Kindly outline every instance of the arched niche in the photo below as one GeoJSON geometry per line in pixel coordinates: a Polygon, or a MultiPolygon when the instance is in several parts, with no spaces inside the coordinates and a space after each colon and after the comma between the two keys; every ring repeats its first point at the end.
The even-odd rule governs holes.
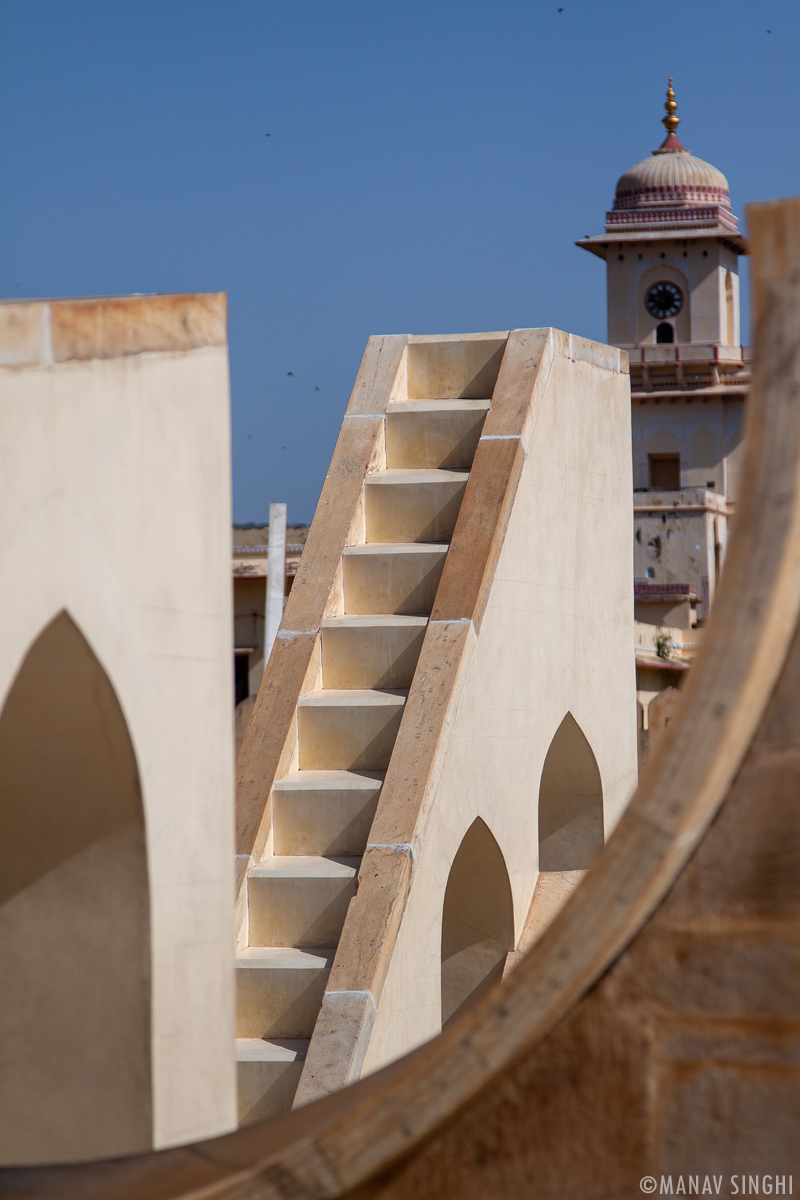
{"type": "Polygon", "coordinates": [[[648,454],[680,454],[681,444],[674,431],[662,423],[648,435],[646,447],[648,454]]]}
{"type": "MultiPolygon", "coordinates": [[[[712,474],[720,461],[719,438],[716,432],[706,424],[692,435],[690,443],[690,459],[691,467],[699,469],[705,474],[712,474]]],[[[704,486],[700,482],[698,486],[704,486]]]]}
{"type": "Polygon", "coordinates": [[[446,889],[442,918],[441,977],[442,1028],[454,1020],[501,978],[507,954],[514,947],[514,919],[512,894],[505,861],[501,850],[485,822],[478,817],[465,834],[451,868],[446,889]]]}
{"type": "Polygon", "coordinates": [[[538,812],[540,872],[564,872],[585,870],[594,856],[603,846],[604,835],[602,782],[594,754],[585,736],[571,713],[567,713],[554,736],[545,759],[540,784],[538,812]]]}
{"type": "Polygon", "coordinates": [[[143,807],[136,759],[122,710],[106,673],[74,621],[64,611],[47,626],[27,653],[0,714],[0,978],[4,995],[0,1013],[0,1161],[5,1164],[85,1160],[142,1151],[152,1147],[149,896],[143,807]]]}

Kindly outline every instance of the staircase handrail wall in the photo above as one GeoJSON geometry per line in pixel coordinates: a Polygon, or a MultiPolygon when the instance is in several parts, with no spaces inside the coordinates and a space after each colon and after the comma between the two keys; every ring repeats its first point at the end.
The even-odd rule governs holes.
{"type": "Polygon", "coordinates": [[[236,778],[236,919],[239,942],[247,938],[245,893],[248,868],[264,856],[271,829],[271,795],[275,780],[288,773],[297,745],[296,705],[301,696],[315,689],[319,674],[320,623],[335,607],[341,588],[341,563],[344,547],[357,543],[363,520],[364,483],[368,472],[377,469],[384,451],[384,420],[386,408],[401,380],[408,337],[398,335],[370,337],[363,357],[284,614],[262,680],[237,763],[236,778]]]}
{"type": "Polygon", "coordinates": [[[359,874],[359,888],[349,909],[295,1100],[297,1106],[344,1087],[360,1077],[409,894],[414,871],[433,807],[447,742],[476,643],[529,446],[555,356],[586,360],[616,372],[627,369],[627,355],[616,349],[548,328],[511,331],[474,460],[409,695],[359,874]]]}

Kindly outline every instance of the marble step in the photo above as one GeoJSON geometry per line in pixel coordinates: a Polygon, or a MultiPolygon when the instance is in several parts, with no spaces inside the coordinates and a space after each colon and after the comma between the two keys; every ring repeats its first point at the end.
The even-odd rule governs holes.
{"type": "Polygon", "coordinates": [[[365,484],[365,523],[367,543],[443,543],[451,540],[470,472],[428,469],[398,470],[391,469],[368,475],[365,484]]]}
{"type": "Polygon", "coordinates": [[[290,1110],[296,1093],[308,1047],[308,1039],[283,1039],[273,1041],[251,1038],[238,1038],[236,1044],[239,1125],[246,1125],[258,1120],[279,1115],[290,1110]]]}
{"type": "Polygon", "coordinates": [[[311,1038],[333,961],[333,950],[324,948],[302,949],[291,947],[249,947],[236,954],[237,1007],[237,1037],[264,1039],[281,1038],[311,1038]]]}
{"type": "Polygon", "coordinates": [[[272,856],[249,870],[248,877],[249,942],[251,947],[298,947],[311,949],[337,946],[349,903],[355,893],[355,882],[360,861],[359,857],[285,856],[272,856]]]}
{"type": "Polygon", "coordinates": [[[383,772],[319,771],[298,771],[276,782],[272,792],[273,834],[275,854],[283,856],[299,855],[342,856],[363,854],[377,805],[384,776],[383,772]]]}
{"type": "Polygon", "coordinates": [[[342,560],[344,601],[344,610],[347,615],[393,614],[406,615],[423,615],[431,612],[448,550],[448,544],[362,544],[345,549],[342,560]]]}
{"type": "Polygon", "coordinates": [[[406,690],[342,689],[325,689],[302,696],[297,707],[298,722],[299,770],[386,770],[400,724],[407,696],[406,690]]]}
{"type": "Polygon", "coordinates": [[[470,470],[491,401],[485,400],[457,400],[426,400],[390,402],[387,408],[385,425],[386,437],[386,461],[388,469],[431,469],[470,470]]]}
{"type": "Polygon", "coordinates": [[[323,688],[330,689],[405,689],[410,687],[421,649],[428,621],[426,616],[394,615],[373,615],[332,617],[323,620],[321,633],[323,688]]]}

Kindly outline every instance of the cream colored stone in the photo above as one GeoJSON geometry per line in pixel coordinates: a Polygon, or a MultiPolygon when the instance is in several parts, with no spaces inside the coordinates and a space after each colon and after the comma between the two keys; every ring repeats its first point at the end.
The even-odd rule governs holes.
{"type": "Polygon", "coordinates": [[[387,410],[385,433],[386,437],[386,464],[389,469],[424,469],[439,468],[457,470],[470,470],[490,401],[486,400],[437,400],[433,401],[402,401],[390,403],[387,410]]]}
{"type": "Polygon", "coordinates": [[[438,1033],[441,1027],[442,914],[451,865],[467,832],[478,817],[484,821],[503,854],[513,899],[515,938],[521,933],[538,875],[538,795],[545,759],[558,729],[569,713],[591,748],[601,780],[604,833],[609,836],[636,782],[635,681],[633,643],[631,476],[629,463],[630,399],[627,375],[575,351],[580,340],[557,334],[556,352],[528,438],[526,459],[474,653],[449,736],[427,827],[419,842],[412,885],[367,1052],[363,1071],[370,1072],[438,1033]]]}
{"type": "Polygon", "coordinates": [[[570,872],[587,869],[592,858],[602,848],[604,839],[602,782],[594,755],[588,742],[572,716],[569,712],[564,718],[551,743],[542,770],[538,803],[539,845],[539,872],[570,872]]]}
{"type": "Polygon", "coordinates": [[[325,690],[302,697],[298,706],[299,764],[300,770],[383,770],[388,763],[401,719],[406,697],[405,692],[397,690],[378,691],[352,689],[339,691],[325,690]]]}
{"type": "MultiPolygon", "coordinates": [[[[557,331],[524,331],[513,334],[513,353],[499,337],[409,340],[403,372],[391,383],[385,461],[377,448],[363,480],[363,516],[356,501],[338,583],[333,586],[321,625],[321,672],[297,696],[298,767],[272,785],[273,833],[264,861],[249,873],[250,945],[273,945],[291,962],[294,947],[334,946],[345,931],[309,1047],[298,1104],[352,1081],[434,1034],[501,976],[523,927],[541,864],[560,880],[586,864],[618,817],[635,781],[636,742],[633,662],[628,438],[630,415],[625,355],[557,331]],[[489,378],[500,387],[486,445],[435,626],[426,619],[469,474],[441,468],[456,453],[469,466],[488,405],[409,395],[434,385],[443,397],[475,395],[489,378]],[[378,789],[375,778],[354,787],[354,764],[377,773],[389,764],[407,698],[396,684],[413,685],[412,706],[401,734],[403,752],[381,789],[373,846],[362,842],[378,789]],[[483,538],[481,497],[497,485],[512,504],[491,517],[499,558],[485,548],[473,554],[472,537],[483,538]],[[475,623],[460,615],[459,571],[468,612],[488,552],[488,606],[476,605],[475,623]],[[331,852],[363,849],[361,897],[350,906],[359,859],[301,858],[302,851],[331,852]],[[407,782],[419,769],[422,808],[414,826],[407,782]],[[442,650],[414,668],[422,635],[442,650]],[[395,911],[383,909],[371,887],[398,898],[395,911]],[[434,546],[414,539],[441,538],[434,546]]],[[[282,1019],[283,996],[307,995],[296,978],[278,995],[254,968],[252,1008],[265,1028],[282,1019]]]]}
{"type": "MultiPolygon", "coordinates": [[[[383,517],[407,526],[400,536],[419,536],[419,520],[445,532],[454,519],[453,472],[399,470],[386,476],[382,439],[372,449],[365,484],[349,518],[348,551],[327,597],[319,642],[319,672],[308,672],[300,693],[297,716],[299,754],[293,766],[302,768],[278,779],[272,789],[272,830],[263,864],[270,871],[249,870],[249,947],[240,961],[243,992],[240,1032],[287,1030],[287,1002],[298,1033],[311,1018],[305,1003],[313,996],[319,1010],[320,982],[308,983],[308,963],[286,944],[266,953],[253,945],[262,939],[299,945],[322,938],[336,942],[353,880],[339,874],[330,859],[302,859],[302,854],[363,853],[382,782],[379,771],[311,770],[307,767],[381,766],[388,762],[405,702],[404,688],[411,683],[428,621],[424,615],[380,615],[387,604],[419,614],[429,611],[447,547],[438,544],[420,556],[413,545],[364,546],[371,480],[402,485],[384,490],[379,502],[383,517]],[[344,616],[344,608],[362,605],[369,616],[344,616]]],[[[466,464],[471,460],[487,404],[448,400],[432,406],[409,402],[416,425],[406,439],[407,446],[430,433],[428,452],[466,464]]],[[[320,1010],[323,1028],[332,1012],[336,1028],[329,1031],[336,1043],[355,1035],[360,1049],[348,1068],[347,1079],[360,1069],[376,1009],[369,996],[337,996],[320,1010]]],[[[253,1108],[247,1076],[242,1077],[241,1111],[253,1108]]],[[[359,379],[372,374],[369,351],[359,379]]]]}
{"type": "Polygon", "coordinates": [[[491,334],[457,335],[439,337],[409,336],[406,369],[406,390],[400,398],[409,400],[420,399],[472,398],[483,399],[491,397],[498,375],[508,337],[506,333],[491,334]]]}
{"type": "Polygon", "coordinates": [[[344,610],[347,615],[366,614],[421,614],[430,613],[443,568],[448,545],[365,545],[349,547],[343,555],[344,610]]]}
{"type": "Polygon", "coordinates": [[[527,921],[517,948],[518,956],[524,955],[544,931],[575,889],[586,875],[586,870],[562,871],[547,871],[541,870],[538,877],[527,921]]]}
{"type": "Polygon", "coordinates": [[[375,1017],[375,1004],[370,992],[347,992],[327,991],[324,997],[315,1031],[315,1043],[320,1052],[313,1063],[307,1057],[299,1087],[294,1100],[296,1105],[301,1105],[330,1093],[330,1078],[338,1078],[342,1087],[359,1078],[372,1031],[375,1017]]]}
{"type": "MultiPolygon", "coordinates": [[[[138,772],[143,820],[120,824],[117,855],[92,815],[81,852],[69,839],[75,831],[66,758],[60,784],[40,794],[34,855],[44,873],[51,850],[62,858],[49,877],[57,892],[47,900],[48,874],[30,878],[10,900],[3,936],[16,946],[14,966],[0,962],[5,989],[27,977],[30,988],[12,1014],[4,1005],[0,1041],[8,1055],[0,1068],[0,1160],[32,1162],[113,1156],[223,1133],[235,1125],[234,994],[231,899],[233,854],[229,412],[227,351],[221,343],[186,349],[131,352],[54,363],[47,349],[43,307],[57,315],[60,301],[44,305],[2,305],[4,360],[18,365],[0,369],[0,457],[4,463],[0,516],[0,694],[6,702],[22,665],[60,620],[77,630],[97,678],[106,677],[122,715],[106,731],[115,740],[126,729],[138,772]],[[146,1051],[134,1062],[137,1041],[127,1015],[145,988],[146,1051]],[[128,941],[127,926],[138,911],[147,936],[128,941]],[[131,953],[111,954],[116,929],[131,953]],[[17,343],[8,331],[17,319],[28,331],[17,343]],[[99,889],[88,922],[82,903],[99,889]],[[94,1042],[86,1025],[94,1013],[97,1022],[94,1042]],[[113,1112],[130,1118],[113,1125],[113,1112]],[[98,956],[85,955],[93,939],[98,956]]],[[[36,770],[59,772],[56,757],[70,748],[33,695],[33,711],[19,725],[35,745],[36,770]]],[[[63,638],[49,665],[51,699],[67,660],[63,638]]],[[[25,859],[4,829],[1,847],[20,865],[25,859]]],[[[164,307],[164,297],[136,300],[141,312],[164,307]]],[[[191,318],[193,297],[171,298],[191,318]]],[[[96,301],[93,312],[100,315],[113,301],[96,301]]],[[[80,316],[71,304],[73,327],[79,335],[80,316]]],[[[73,716],[81,709],[80,696],[71,697],[73,716]]],[[[13,809],[6,791],[3,812],[13,809]]]]}
{"type": "Polygon", "coordinates": [[[443,904],[441,947],[441,1017],[443,1029],[451,1020],[455,1020],[501,977],[507,955],[515,946],[513,900],[503,855],[485,822],[477,817],[464,837],[451,867],[443,904]]]}
{"type": "Polygon", "coordinates": [[[627,347],[642,343],[657,350],[656,330],[661,321],[650,314],[644,302],[650,286],[663,280],[678,285],[683,297],[682,309],[667,322],[673,325],[676,342],[701,345],[713,342],[738,347],[740,342],[740,316],[738,254],[724,239],[708,238],[653,237],[644,231],[636,231],[633,240],[621,233],[607,239],[607,300],[609,341],[627,347]]]}
{"type": "Polygon", "coordinates": [[[413,677],[427,624],[427,618],[410,616],[374,616],[325,619],[322,628],[323,687],[335,689],[362,688],[408,688],[413,677]]]}
{"type": "Polygon", "coordinates": [[[386,470],[367,477],[365,493],[366,535],[368,543],[444,542],[451,539],[469,473],[461,471],[421,470],[386,470]]]}
{"type": "Polygon", "coordinates": [[[50,338],[51,310],[50,305],[39,303],[0,303],[0,367],[16,368],[48,365],[52,363],[52,344],[50,338]]]}
{"type": "Polygon", "coordinates": [[[249,1039],[237,1039],[236,1048],[239,1107],[239,1123],[244,1125],[278,1115],[290,1108],[301,1075],[307,1044],[307,1040],[287,1039],[269,1041],[249,1039]]]}
{"type": "Polygon", "coordinates": [[[280,1038],[310,1038],[318,1014],[333,958],[332,954],[284,947],[251,947],[238,952],[236,963],[237,989],[237,1037],[269,1039],[280,1038]]]}
{"type": "Polygon", "coordinates": [[[248,879],[250,945],[266,947],[331,947],[337,944],[349,902],[354,894],[358,859],[335,859],[296,856],[292,857],[270,857],[262,864],[251,868],[248,879]]]}
{"type": "Polygon", "coordinates": [[[377,804],[383,777],[383,772],[321,771],[299,771],[276,782],[273,789],[273,821],[274,851],[276,855],[359,855],[363,853],[377,804]]]}

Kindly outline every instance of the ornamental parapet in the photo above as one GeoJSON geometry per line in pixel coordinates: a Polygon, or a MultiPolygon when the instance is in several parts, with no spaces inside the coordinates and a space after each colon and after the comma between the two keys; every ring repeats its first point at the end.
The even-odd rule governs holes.
{"type": "Polygon", "coordinates": [[[749,347],[729,346],[711,343],[623,346],[629,357],[631,392],[638,394],[653,392],[690,392],[708,390],[723,392],[731,388],[748,389],[751,381],[752,353],[749,347]]]}
{"type": "Polygon", "coordinates": [[[687,583],[663,584],[653,584],[638,580],[634,580],[634,594],[636,598],[643,598],[655,600],[672,599],[697,599],[695,584],[687,583]]]}
{"type": "Polygon", "coordinates": [[[640,187],[618,191],[613,202],[613,209],[617,210],[656,205],[671,205],[684,207],[690,204],[719,204],[730,211],[730,199],[728,190],[722,187],[699,184],[682,183],[654,185],[652,182],[640,187]]]}
{"type": "Polygon", "coordinates": [[[606,212],[606,233],[618,233],[626,228],[646,226],[655,229],[679,229],[723,226],[733,232],[738,232],[738,220],[729,210],[717,205],[702,207],[630,209],[611,210],[606,212]]]}

